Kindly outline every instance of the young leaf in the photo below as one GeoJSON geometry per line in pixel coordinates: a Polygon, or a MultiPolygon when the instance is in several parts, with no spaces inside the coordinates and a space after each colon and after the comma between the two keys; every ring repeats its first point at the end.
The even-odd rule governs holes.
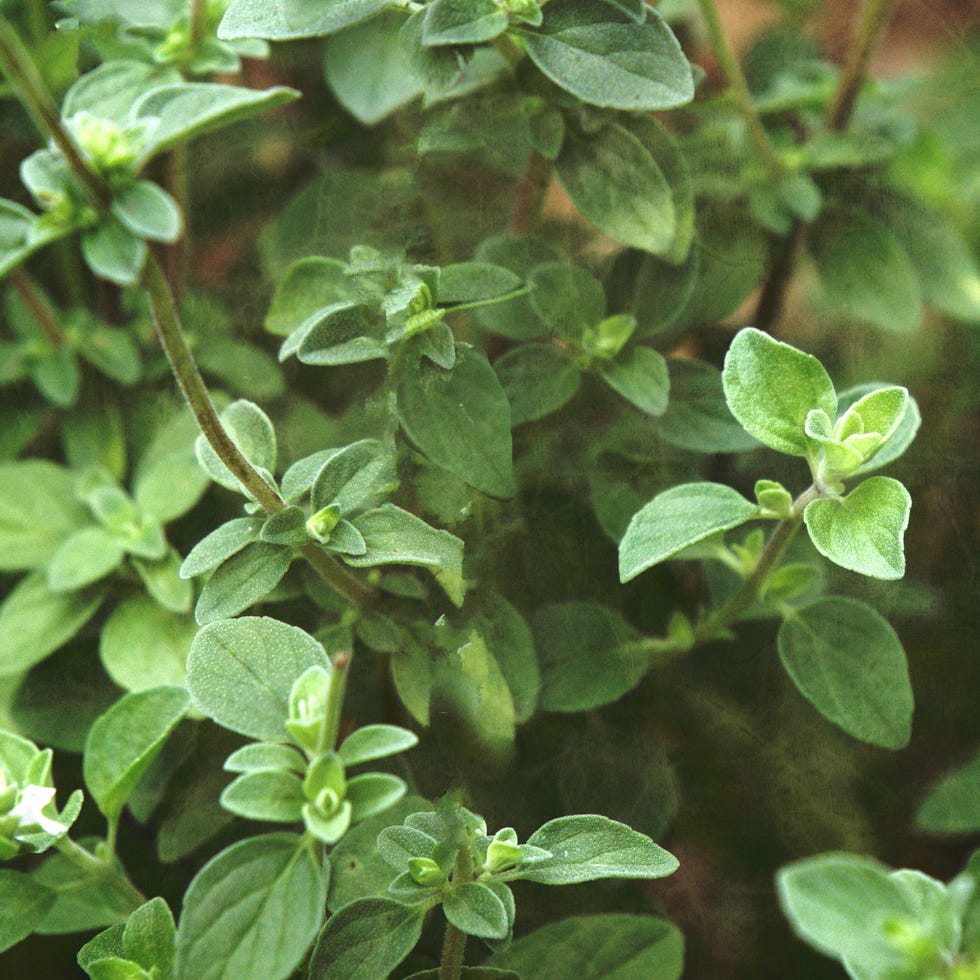
{"type": "Polygon", "coordinates": [[[347,780],[346,800],[352,805],[351,821],[356,822],[383,812],[404,796],[407,789],[405,782],[398,777],[385,773],[367,773],[347,780]]]}
{"type": "Polygon", "coordinates": [[[376,980],[391,973],[410,953],[420,938],[425,910],[417,906],[406,906],[389,898],[367,898],[344,906],[329,919],[318,939],[310,963],[310,976],[321,977],[331,976],[331,980],[376,980]]]}
{"type": "Polygon", "coordinates": [[[401,727],[381,724],[375,724],[358,728],[343,741],[338,750],[338,754],[345,767],[351,767],[368,761],[393,755],[407,750],[418,744],[418,739],[415,734],[401,727]]]}
{"type": "MultiPolygon", "coordinates": [[[[254,466],[272,473],[275,469],[277,450],[275,431],[267,415],[254,403],[244,399],[239,399],[228,406],[221,414],[220,419],[228,434],[248,461],[254,466]]],[[[195,448],[199,462],[213,480],[229,490],[241,491],[240,484],[203,436],[198,437],[195,448]]]]}
{"type": "Polygon", "coordinates": [[[529,866],[518,873],[520,878],[546,884],[563,885],[605,878],[659,878],[673,873],[679,865],[676,858],[644,835],[623,824],[598,815],[575,815],[549,821],[530,836],[526,843],[552,852],[553,857],[529,866]]]}
{"type": "Polygon", "coordinates": [[[334,366],[385,358],[386,352],[382,340],[377,337],[380,325],[378,316],[373,308],[357,301],[339,301],[313,315],[286,340],[280,350],[280,361],[293,352],[301,362],[314,365],[334,366]]]}
{"type": "Polygon", "coordinates": [[[462,262],[441,267],[438,285],[438,299],[439,305],[469,303],[501,297],[518,290],[522,284],[521,277],[508,268],[486,262],[462,262]]]}
{"type": "Polygon", "coordinates": [[[693,483],[674,487],[658,495],[634,516],[620,544],[620,580],[627,582],[654,565],[719,532],[733,529],[758,515],[758,508],[730,487],[713,483],[693,483]]]}
{"type": "Polygon", "coordinates": [[[280,336],[287,336],[316,313],[337,302],[352,299],[350,282],[345,275],[346,264],[336,259],[319,256],[311,256],[299,260],[290,265],[278,282],[264,324],[267,331],[280,336]]]}
{"type": "Polygon", "coordinates": [[[733,414],[750,435],[779,452],[805,457],[809,449],[809,441],[804,430],[807,414],[814,409],[822,409],[830,419],[836,418],[837,396],[827,372],[816,358],[774,339],[754,328],[745,328],[736,335],[726,356],[722,379],[726,399],[733,414]]]}
{"type": "Polygon", "coordinates": [[[173,243],[180,237],[183,225],[179,207],[170,195],[156,184],[147,180],[138,180],[118,191],[113,197],[112,212],[124,227],[140,238],[158,242],[173,243]]]}
{"type": "Polygon", "coordinates": [[[846,964],[849,971],[861,976],[903,975],[903,970],[907,965],[904,957],[889,940],[889,935],[880,925],[886,919],[915,921],[916,909],[887,867],[869,858],[846,854],[829,853],[802,860],[780,869],[775,880],[782,909],[797,935],[821,952],[846,964]]]}
{"type": "Polygon", "coordinates": [[[534,268],[529,277],[533,288],[529,298],[532,308],[551,331],[574,342],[579,342],[584,329],[592,326],[604,317],[606,312],[606,296],[601,283],[584,268],[564,262],[549,262],[534,268]]]}
{"type": "Polygon", "coordinates": [[[543,710],[570,712],[585,711],[614,701],[633,688],[645,674],[649,666],[649,656],[629,649],[630,645],[639,639],[639,634],[616,613],[596,604],[583,602],[571,602],[545,606],[535,614],[532,627],[541,667],[541,690],[539,705],[543,710]]]}
{"type": "Polygon", "coordinates": [[[42,921],[55,902],[56,894],[30,876],[14,870],[0,869],[0,954],[30,935],[42,921]]]}
{"type": "MultiPolygon", "coordinates": [[[[914,398],[909,396],[904,414],[901,420],[889,439],[873,456],[854,471],[851,476],[863,475],[868,472],[885,467],[903,454],[914,439],[921,425],[921,414],[914,398]]],[[[838,412],[844,414],[853,404],[885,386],[872,383],[857,386],[839,394],[838,412]]]]}
{"type": "Polygon", "coordinates": [[[554,0],[544,8],[544,19],[539,31],[520,31],[529,56],[536,66],[557,85],[588,103],[609,108],[639,111],[665,109],[688,103],[694,96],[694,87],[691,68],[670,28],[656,10],[648,8],[646,22],[640,24],[606,4],[583,0],[554,0]]]}
{"type": "Polygon", "coordinates": [[[911,731],[913,698],[904,649],[895,631],[882,616],[869,606],[855,600],[839,597],[823,597],[797,611],[781,625],[778,637],[779,658],[799,690],[825,717],[855,737],[886,748],[897,749],[907,744],[911,731]]]}
{"type": "Polygon", "coordinates": [[[102,219],[94,229],[83,232],[81,240],[81,250],[86,263],[95,275],[123,287],[136,285],[146,257],[146,243],[127,229],[117,217],[111,215],[102,219]]]}
{"type": "Polygon", "coordinates": [[[189,704],[187,692],[183,687],[161,687],[125,695],[93,724],[86,742],[83,764],[85,781],[100,810],[111,819],[119,813],[136,784],[161,749],[168,736],[184,716],[189,704]]]}
{"type": "Polygon", "coordinates": [[[487,885],[477,882],[464,882],[447,893],[443,901],[443,910],[449,922],[466,934],[489,939],[504,939],[508,934],[510,926],[505,906],[499,897],[487,885]]]}
{"type": "Polygon", "coordinates": [[[911,504],[910,494],[901,483],[891,478],[876,476],[864,481],[845,497],[824,498],[811,501],[804,510],[804,519],[812,541],[819,552],[842,567],[879,579],[899,579],[905,574],[905,562],[903,538],[908,523],[911,504]]]}
{"type": "Polygon", "coordinates": [[[227,771],[238,773],[258,772],[277,770],[291,771],[305,775],[307,768],[307,761],[299,751],[292,747],[280,743],[254,742],[246,745],[232,753],[225,761],[223,768],[227,771]]]}
{"type": "Polygon", "coordinates": [[[218,568],[207,582],[199,597],[195,610],[195,617],[199,626],[235,616],[263,598],[279,583],[288,570],[294,556],[292,549],[261,542],[253,542],[218,568]]]}
{"type": "Polygon", "coordinates": [[[477,489],[492,496],[507,498],[517,492],[512,469],[512,457],[510,408],[499,380],[483,354],[466,345],[458,345],[456,363],[451,372],[423,364],[407,374],[398,388],[398,410],[399,420],[408,437],[431,461],[455,474],[477,489]]]}
{"type": "Polygon", "coordinates": [[[3,276],[26,260],[29,256],[50,242],[72,231],[71,226],[61,227],[50,224],[44,226],[40,225],[35,215],[21,205],[9,200],[0,198],[0,276],[3,276]]]}
{"type": "Polygon", "coordinates": [[[302,819],[302,806],[306,803],[300,778],[293,773],[280,770],[264,770],[243,773],[222,791],[220,801],[223,807],[239,816],[254,820],[287,823],[296,823],[302,819]]]}
{"type": "Polygon", "coordinates": [[[46,582],[44,573],[39,571],[25,577],[8,594],[0,605],[0,676],[21,673],[41,661],[77,633],[101,605],[103,594],[91,591],[62,593],[52,592],[46,582]]]}
{"type": "Polygon", "coordinates": [[[556,169],[562,184],[579,211],[603,232],[623,244],[658,254],[666,252],[674,240],[677,227],[671,188],[656,161],[643,144],[624,127],[614,123],[588,135],[568,133],[556,162],[556,169]]]}
{"type": "Polygon", "coordinates": [[[76,500],[71,476],[67,470],[53,463],[36,459],[0,463],[0,571],[26,570],[46,562],[68,535],[91,520],[85,508],[76,500]]]}
{"type": "Polygon", "coordinates": [[[582,980],[614,980],[618,978],[656,978],[660,980],[680,980],[683,970],[684,940],[679,930],[666,920],[650,916],[615,913],[571,917],[547,925],[515,941],[507,950],[494,954],[487,963],[492,967],[513,971],[522,976],[533,975],[541,980],[566,980],[569,976],[582,980]]]}
{"type": "Polygon", "coordinates": [[[195,707],[219,724],[252,738],[275,742],[285,739],[284,723],[289,716],[289,694],[295,680],[308,668],[315,665],[329,669],[329,661],[322,646],[302,630],[269,618],[243,617],[211,624],[199,632],[192,643],[187,663],[187,686],[195,707]]]}
{"type": "Polygon", "coordinates": [[[239,841],[212,858],[195,876],[185,895],[177,936],[177,976],[184,977],[212,976],[217,980],[261,980],[289,976],[304,956],[322,922],[327,883],[324,869],[320,868],[312,850],[300,837],[290,834],[272,834],[239,841]]]}

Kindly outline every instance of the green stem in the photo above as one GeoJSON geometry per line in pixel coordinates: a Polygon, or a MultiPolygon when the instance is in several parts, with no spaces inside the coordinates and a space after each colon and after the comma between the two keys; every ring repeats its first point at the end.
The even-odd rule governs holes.
{"type": "Polygon", "coordinates": [[[321,753],[335,748],[339,731],[342,709],[352,657],[350,652],[344,651],[336,654],[332,660],[326,707],[318,748],[321,753]]]}
{"type": "Polygon", "coordinates": [[[0,68],[9,78],[20,99],[43,136],[51,138],[96,205],[101,209],[107,209],[112,201],[109,186],[91,167],[74,139],[62,123],[60,113],[32,59],[16,32],[5,18],[0,17],[0,68]]]}
{"type": "Polygon", "coordinates": [[[207,12],[207,0],[190,0],[190,12],[189,16],[190,26],[190,50],[195,53],[203,38],[207,12]]]}
{"type": "Polygon", "coordinates": [[[11,284],[41,329],[49,343],[56,348],[62,347],[66,340],[55,310],[47,299],[40,291],[28,274],[21,269],[15,269],[10,274],[11,284]]]}
{"type": "Polygon", "coordinates": [[[872,56],[888,25],[895,5],[895,0],[868,0],[861,9],[854,37],[848,51],[835,93],[827,113],[826,124],[829,129],[839,131],[846,129],[851,117],[858,93],[866,77],[872,56]]]}
{"type": "Polygon", "coordinates": [[[132,883],[126,876],[110,864],[103,861],[80,846],[66,835],[56,842],[55,847],[70,861],[89,875],[110,887],[126,901],[134,911],[146,902],[146,898],[132,883]]]}
{"type": "Polygon", "coordinates": [[[467,935],[447,921],[442,953],[439,970],[439,980],[457,980],[461,978],[467,940],[467,935]]]}
{"type": "Polygon", "coordinates": [[[698,0],[702,16],[714,54],[728,83],[730,93],[747,128],[749,136],[769,178],[779,178],[784,174],[785,168],[774,148],[753,105],[747,81],[722,26],[715,0],[698,0]]]}
{"type": "Polygon", "coordinates": [[[740,588],[721,606],[694,628],[694,646],[724,635],[735,621],[759,596],[769,576],[775,569],[802,524],[804,510],[809,503],[823,494],[816,486],[811,486],[794,501],[790,516],[778,524],[766,544],[752,572],[744,579],[740,588]]]}
{"type": "Polygon", "coordinates": [[[187,279],[190,251],[190,192],[188,179],[190,147],[186,144],[179,144],[172,149],[167,157],[167,168],[166,175],[167,189],[178,205],[184,219],[184,226],[180,238],[166,252],[168,278],[176,301],[179,304],[187,279]]]}
{"type": "MultiPolygon", "coordinates": [[[[155,254],[150,251],[141,279],[147,293],[157,334],[175,377],[202,433],[227,468],[268,514],[275,514],[285,508],[285,503],[273,487],[268,484],[245,457],[230,437],[219,419],[207,388],[187,343],[170,286],[155,254]]],[[[362,607],[376,602],[379,594],[339,566],[334,559],[313,542],[309,542],[300,552],[330,586],[355,605],[362,607]]]]}

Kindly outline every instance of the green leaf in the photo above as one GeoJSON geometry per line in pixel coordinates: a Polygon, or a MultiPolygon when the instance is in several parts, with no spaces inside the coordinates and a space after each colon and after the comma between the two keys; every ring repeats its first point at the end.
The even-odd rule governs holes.
{"type": "Polygon", "coordinates": [[[610,386],[637,408],[651,415],[662,416],[667,409],[670,380],[666,361],[660,353],[648,347],[638,346],[632,349],[625,358],[600,367],[600,374],[610,386]]]}
{"type": "Polygon", "coordinates": [[[53,905],[56,897],[54,892],[27,875],[14,870],[0,869],[0,954],[31,934],[53,905]]]}
{"type": "Polygon", "coordinates": [[[83,762],[84,778],[90,792],[103,814],[112,819],[119,813],[136,784],[162,748],[169,735],[184,716],[189,705],[188,695],[184,687],[160,687],[125,695],[92,725],[86,743],[83,762]]]}
{"type": "Polygon", "coordinates": [[[820,553],[842,567],[876,578],[889,580],[901,578],[905,571],[903,537],[909,518],[911,499],[903,484],[891,478],[876,476],[864,481],[845,497],[814,499],[804,510],[804,520],[814,545],[820,553]]]}
{"type": "Polygon", "coordinates": [[[515,737],[515,716],[513,698],[502,671],[481,637],[474,632],[459,648],[438,660],[434,666],[431,700],[431,721],[439,726],[442,736],[447,742],[456,741],[462,749],[490,764],[504,760],[512,750],[515,737]]]}
{"type": "Polygon", "coordinates": [[[352,444],[332,454],[319,471],[311,487],[311,502],[314,513],[333,504],[337,509],[336,516],[343,517],[379,497],[378,490],[396,483],[397,479],[383,445],[379,440],[365,439],[352,444]]]}
{"type": "Polygon", "coordinates": [[[488,962],[490,966],[514,971],[521,976],[533,976],[538,980],[564,980],[570,976],[580,980],[643,980],[650,977],[659,980],[680,980],[683,969],[684,941],[681,932],[666,920],[650,916],[608,913],[599,915],[573,916],[545,926],[515,941],[507,950],[494,954],[488,962]]]}
{"type": "Polygon", "coordinates": [[[86,263],[96,277],[102,278],[122,287],[133,286],[137,284],[146,256],[146,243],[132,233],[115,216],[111,215],[102,219],[94,229],[83,232],[81,240],[81,250],[86,263]]]}
{"type": "Polygon", "coordinates": [[[551,344],[523,344],[507,352],[494,363],[494,369],[509,400],[513,427],[542,418],[562,408],[576,393],[580,386],[580,371],[569,355],[551,344]]]}
{"type": "Polygon", "coordinates": [[[240,774],[221,794],[220,802],[225,809],[247,819],[287,823],[299,822],[302,818],[302,808],[306,801],[300,779],[295,773],[279,770],[261,770],[240,774]]]}
{"type": "Polygon", "coordinates": [[[68,90],[62,102],[62,118],[69,119],[79,112],[86,111],[102,119],[110,120],[120,126],[125,126],[128,121],[130,109],[137,98],[156,87],[181,81],[180,73],[176,68],[147,62],[122,58],[113,58],[80,76],[68,90]]]}
{"type": "MultiPolygon", "coordinates": [[[[886,466],[902,455],[914,439],[921,425],[921,414],[914,398],[909,397],[904,415],[888,441],[867,461],[855,470],[850,476],[857,476],[886,466]]],[[[868,395],[887,386],[872,383],[857,386],[847,390],[839,395],[838,412],[843,414],[853,405],[868,395]]]]}
{"type": "Polygon", "coordinates": [[[345,274],[346,264],[336,259],[314,256],[310,256],[292,263],[278,282],[265,321],[266,330],[280,336],[287,336],[314,314],[337,302],[352,299],[350,283],[345,274]]]}
{"type": "Polygon", "coordinates": [[[289,696],[293,683],[305,670],[314,665],[329,669],[329,661],[322,646],[302,630],[269,618],[244,617],[213,623],[200,630],[192,643],[187,663],[187,686],[195,707],[222,726],[256,739],[279,742],[285,738],[284,722],[289,716],[289,696]]]}
{"type": "Polygon", "coordinates": [[[230,125],[241,120],[292,101],[300,95],[295,90],[284,87],[256,90],[223,84],[182,82],[154,88],[136,101],[131,110],[130,117],[132,123],[151,123],[148,140],[144,145],[139,160],[140,164],[178,143],[183,143],[203,133],[230,125]]]}
{"type": "Polygon", "coordinates": [[[98,609],[104,597],[101,593],[84,592],[76,593],[54,593],[48,587],[43,572],[36,572],[22,579],[8,594],[0,605],[0,676],[20,673],[38,663],[76,634],[98,609]]]}
{"type": "Polygon", "coordinates": [[[659,562],[675,556],[686,548],[716,534],[739,526],[758,515],[758,508],[730,487],[713,483],[692,483],[674,487],[658,495],[634,515],[619,546],[620,564],[620,580],[625,583],[659,562]]]}
{"type": "Polygon", "coordinates": [[[266,596],[281,580],[288,570],[294,556],[292,549],[261,542],[253,542],[218,568],[204,586],[195,609],[195,618],[200,626],[237,615],[266,596]]]}
{"type": "Polygon", "coordinates": [[[637,684],[649,668],[649,656],[631,647],[640,638],[638,633],[616,613],[597,604],[584,602],[570,602],[546,606],[536,612],[532,622],[533,634],[541,669],[541,692],[538,706],[545,711],[577,712],[587,710],[615,701],[637,684]]]}
{"type": "Polygon", "coordinates": [[[217,567],[240,551],[257,537],[263,522],[260,518],[245,517],[231,520],[218,527],[195,545],[182,563],[179,574],[181,578],[189,579],[210,571],[217,567]]]}
{"type": "Polygon", "coordinates": [[[89,965],[97,960],[115,956],[122,956],[124,952],[122,939],[126,924],[120,922],[102,931],[79,949],[77,956],[78,965],[87,971],[89,965]]]}
{"type": "Polygon", "coordinates": [[[156,976],[164,980],[174,977],[174,965],[176,950],[176,928],[172,913],[163,898],[152,899],[133,912],[126,924],[122,938],[125,955],[148,971],[157,970],[156,976]]]}
{"type": "MultiPolygon", "coordinates": [[[[93,319],[87,322],[80,319],[85,324],[76,342],[78,353],[91,364],[108,377],[126,386],[134,384],[139,380],[142,369],[140,352],[132,334],[118,327],[107,326],[93,319]]],[[[122,473],[112,473],[116,478],[120,478],[122,473]]]]}
{"type": "MultiPolygon", "coordinates": [[[[275,469],[277,452],[275,431],[267,415],[251,401],[239,399],[228,406],[220,415],[220,419],[229,436],[249,462],[255,467],[272,473],[275,469]]],[[[195,449],[199,463],[213,480],[228,489],[243,492],[240,483],[221,460],[202,434],[195,443],[195,449]]]]}
{"type": "Polygon", "coordinates": [[[502,901],[487,885],[477,882],[465,882],[451,889],[443,898],[443,910],[449,922],[466,934],[489,939],[504,939],[508,934],[510,925],[505,907],[502,901]]]}
{"type": "Polygon", "coordinates": [[[916,813],[915,824],[921,829],[938,833],[961,834],[975,833],[980,827],[980,753],[977,753],[968,763],[943,778],[930,792],[916,813]]]}
{"type": "Polygon", "coordinates": [[[673,873],[679,865],[677,859],[646,836],[621,823],[599,815],[576,815],[549,821],[528,838],[527,843],[551,852],[552,858],[527,866],[519,875],[523,879],[551,885],[564,885],[605,878],[659,878],[673,873]]]}
{"type": "Polygon", "coordinates": [[[494,596],[490,608],[479,620],[479,632],[502,672],[512,695],[516,722],[521,724],[532,716],[537,705],[541,680],[533,634],[523,616],[508,602],[500,596],[494,596]]]}
{"type": "Polygon", "coordinates": [[[59,593],[75,591],[100,580],[116,569],[123,561],[125,550],[121,539],[100,527],[86,527],[68,536],[50,559],[46,571],[48,587],[53,592],[59,593]]]}
{"type": "Polygon", "coordinates": [[[536,266],[529,276],[533,289],[530,295],[531,306],[541,320],[555,333],[575,342],[579,342],[584,329],[593,326],[606,315],[606,298],[601,283],[584,268],[564,262],[554,262],[536,266]]]}
{"type": "Polygon", "coordinates": [[[908,966],[903,955],[895,948],[882,924],[889,919],[915,921],[916,907],[885,866],[872,859],[853,855],[829,853],[806,859],[784,867],[777,873],[776,882],[781,907],[797,935],[821,952],[844,963],[852,975],[874,977],[912,975],[902,971],[908,966]]]}
{"type": "Polygon", "coordinates": [[[779,452],[806,457],[810,447],[804,428],[808,413],[815,409],[823,410],[831,420],[837,415],[837,396],[827,372],[816,358],[777,340],[754,328],[745,328],[736,335],[726,356],[722,379],[725,396],[732,413],[750,435],[779,452]]]}
{"type": "Polygon", "coordinates": [[[557,85],[588,103],[604,107],[637,111],[667,109],[690,102],[695,94],[691,68],[670,28],[656,10],[648,8],[646,22],[640,25],[608,5],[585,0],[554,0],[545,7],[543,24],[538,31],[521,31],[528,55],[537,67],[557,85]]]}
{"type": "Polygon", "coordinates": [[[47,461],[32,459],[0,463],[0,571],[26,570],[46,562],[69,534],[90,521],[87,511],[75,498],[72,477],[66,469],[47,461]]]}
{"type": "Polygon", "coordinates": [[[312,942],[321,923],[326,896],[326,878],[310,847],[293,834],[273,834],[243,840],[225,849],[205,865],[191,883],[185,895],[177,939],[177,975],[181,977],[210,977],[216,980],[267,980],[272,977],[287,977],[297,967],[312,942]]]}
{"type": "MultiPolygon", "coordinates": [[[[523,279],[527,279],[533,269],[543,264],[560,262],[562,255],[543,238],[503,234],[491,237],[480,244],[475,255],[476,261],[494,264],[508,269],[523,279]]],[[[478,307],[474,313],[483,328],[505,336],[517,339],[532,339],[545,333],[545,327],[531,305],[529,296],[524,295],[487,306],[478,307]]]]}
{"type": "Polygon", "coordinates": [[[316,314],[298,328],[285,342],[280,351],[280,361],[294,351],[300,362],[315,365],[334,366],[386,358],[385,346],[376,335],[381,324],[376,311],[371,307],[355,301],[337,302],[316,314]]]}
{"type": "Polygon", "coordinates": [[[15,202],[0,198],[0,276],[3,276],[26,260],[29,256],[47,244],[69,233],[73,230],[70,226],[61,227],[51,224],[42,225],[33,213],[15,202]]]}
{"type": "Polygon", "coordinates": [[[190,616],[177,614],[161,606],[148,597],[136,596],[125,601],[112,612],[101,631],[99,653],[106,671],[115,683],[126,690],[135,691],[170,685],[183,685],[185,677],[185,661],[197,628],[190,616]]]}
{"type": "Polygon", "coordinates": [[[158,603],[168,610],[178,613],[188,613],[191,609],[194,591],[192,584],[179,577],[180,557],[172,547],[163,559],[156,561],[148,561],[132,555],[130,562],[139,575],[149,595],[158,603]]]}
{"type": "Polygon", "coordinates": [[[493,0],[435,0],[425,8],[422,32],[422,43],[427,46],[476,44],[489,41],[503,33],[508,28],[508,14],[493,0]]]}
{"type": "Polygon", "coordinates": [[[333,0],[328,4],[309,5],[300,0],[282,0],[274,6],[259,0],[233,0],[219,25],[217,36],[223,40],[238,38],[264,38],[270,40],[287,40],[328,34],[367,19],[391,4],[391,0],[333,0]]]}
{"type": "Polygon", "coordinates": [[[489,495],[506,498],[515,495],[516,489],[512,467],[510,410],[506,395],[496,375],[483,354],[466,345],[458,345],[456,365],[450,372],[425,363],[420,364],[402,380],[397,393],[399,420],[408,437],[432,462],[455,474],[477,489],[489,495]]]}
{"type": "Polygon", "coordinates": [[[178,205],[168,193],[150,180],[138,180],[113,194],[112,212],[126,229],[140,238],[158,242],[171,243],[176,242],[182,233],[183,223],[178,205]]]}
{"type": "Polygon", "coordinates": [[[423,86],[415,74],[400,42],[399,33],[405,18],[397,12],[383,12],[381,15],[336,33],[327,42],[325,60],[326,79],[341,105],[365,126],[373,126],[422,93],[423,86]]]}
{"type": "Polygon", "coordinates": [[[518,290],[522,285],[522,278],[508,268],[486,262],[462,262],[441,267],[438,285],[438,301],[440,305],[470,303],[501,297],[518,290]]]}
{"type": "Polygon", "coordinates": [[[839,597],[824,597],[798,610],[780,626],[778,645],[781,662],[801,693],[829,720],[856,738],[887,748],[896,749],[904,747],[910,738],[913,707],[913,698],[904,649],[896,633],[884,618],[872,608],[855,600],[839,597]]]}
{"type": "Polygon", "coordinates": [[[568,132],[556,162],[556,169],[562,184],[579,211],[603,232],[623,244],[658,254],[668,252],[675,237],[677,226],[671,187],[655,159],[639,139],[622,126],[614,123],[586,136],[568,132]]]}
{"type": "Polygon", "coordinates": [[[385,564],[406,564],[426,567],[432,572],[454,602],[461,604],[463,595],[462,569],[463,541],[446,531],[435,529],[414,515],[391,504],[385,504],[362,515],[353,522],[365,541],[366,554],[345,556],[345,562],[355,567],[367,567],[385,564]]]}
{"type": "Polygon", "coordinates": [[[307,761],[297,749],[280,743],[256,742],[247,744],[234,752],[226,759],[223,768],[227,771],[242,773],[276,770],[289,770],[302,774],[306,773],[307,761]]]}
{"type": "Polygon", "coordinates": [[[909,256],[887,226],[859,211],[846,211],[830,215],[815,225],[808,240],[819,274],[822,291],[828,303],[846,317],[862,320],[884,329],[899,332],[911,332],[918,326],[922,315],[919,278],[909,256]]]}
{"type": "Polygon", "coordinates": [[[367,898],[344,906],[329,919],[318,939],[309,966],[309,976],[334,980],[373,980],[388,975],[408,956],[420,938],[425,910],[417,906],[406,906],[389,898],[367,898]]]}
{"type": "Polygon", "coordinates": [[[408,750],[418,744],[417,736],[406,729],[396,726],[381,724],[375,724],[358,728],[343,741],[338,750],[338,754],[345,767],[351,767],[372,760],[382,758],[408,750]]]}
{"type": "Polygon", "coordinates": [[[407,787],[404,781],[398,777],[385,773],[367,773],[347,780],[346,800],[352,805],[351,821],[357,822],[385,811],[405,795],[407,787]]]}
{"type": "Polygon", "coordinates": [[[297,548],[302,547],[309,539],[306,524],[306,513],[302,508],[294,505],[289,505],[282,510],[270,516],[263,524],[260,530],[260,537],[261,541],[282,547],[297,548]]]}

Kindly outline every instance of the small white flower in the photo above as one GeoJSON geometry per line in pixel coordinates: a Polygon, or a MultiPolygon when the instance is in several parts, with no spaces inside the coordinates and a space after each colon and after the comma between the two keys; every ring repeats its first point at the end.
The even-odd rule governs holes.
{"type": "Polygon", "coordinates": [[[35,785],[27,785],[21,792],[19,800],[7,815],[18,818],[19,822],[18,832],[14,834],[15,838],[21,836],[24,829],[39,826],[44,832],[54,835],[58,835],[64,833],[67,827],[59,821],[45,815],[41,812],[54,798],[56,789],[49,787],[43,787],[35,785]]]}

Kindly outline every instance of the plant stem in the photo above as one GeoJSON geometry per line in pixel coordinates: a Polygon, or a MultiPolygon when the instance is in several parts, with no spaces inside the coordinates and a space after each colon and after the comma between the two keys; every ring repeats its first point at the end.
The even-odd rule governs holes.
{"type": "Polygon", "coordinates": [[[109,207],[111,200],[110,189],[103,179],[92,169],[75,140],[63,125],[60,113],[30,55],[6,18],[0,16],[0,67],[10,80],[20,99],[41,133],[53,141],[96,205],[103,210],[109,207]]]}
{"type": "Polygon", "coordinates": [[[793,504],[790,516],[779,522],[766,544],[752,572],[744,579],[740,588],[719,608],[695,627],[694,638],[695,645],[708,641],[726,633],[730,625],[758,598],[767,579],[775,569],[802,523],[804,510],[809,503],[822,495],[822,491],[814,485],[802,493],[793,504]]]}
{"type": "Polygon", "coordinates": [[[318,748],[321,753],[335,748],[339,731],[342,708],[352,656],[350,652],[344,651],[336,654],[332,660],[326,707],[318,748]]]}
{"type": "Polygon", "coordinates": [[[528,234],[537,223],[543,207],[552,172],[552,162],[537,151],[532,151],[524,174],[518,187],[514,210],[509,229],[513,234],[528,234]]]}
{"type": "Polygon", "coordinates": [[[858,93],[867,74],[871,58],[889,23],[896,0],[868,0],[861,9],[854,37],[848,50],[841,76],[827,113],[826,122],[828,129],[839,131],[846,129],[851,117],[858,93]]]}
{"type": "MultiPolygon", "coordinates": [[[[894,7],[895,0],[866,0],[860,13],[854,37],[849,47],[844,66],[826,115],[826,125],[829,130],[842,131],[846,129],[852,115],[858,92],[866,76],[872,55],[888,24],[894,7]]],[[[756,309],[754,324],[762,330],[771,331],[778,326],[785,304],[786,294],[806,239],[807,223],[797,220],[773,261],[756,309]]]]}
{"type": "MultiPolygon", "coordinates": [[[[269,485],[244,456],[228,434],[218,417],[209,393],[188,345],[180,321],[173,294],[156,255],[151,251],[148,255],[142,278],[149,299],[157,334],[178,383],[202,433],[223,463],[253,498],[271,515],[280,512],[286,505],[274,488],[269,485]]],[[[345,570],[328,554],[312,541],[300,549],[304,557],[335,591],[359,607],[373,604],[378,598],[377,591],[361,582],[345,570]]]]}
{"type": "Polygon", "coordinates": [[[697,0],[714,54],[725,77],[732,97],[746,126],[751,140],[768,177],[772,179],[781,177],[785,170],[753,105],[747,81],[722,26],[715,0],[697,0]]]}
{"type": "Polygon", "coordinates": [[[189,145],[179,144],[168,153],[166,161],[166,179],[167,189],[177,204],[184,218],[183,232],[178,240],[166,252],[168,278],[175,300],[179,304],[187,279],[190,251],[190,194],[188,178],[189,168],[189,145]]]}
{"type": "Polygon", "coordinates": [[[137,889],[127,877],[108,863],[104,862],[68,837],[64,836],[56,842],[55,847],[70,861],[91,876],[107,885],[128,902],[133,910],[144,904],[146,900],[145,896],[137,889]]]}
{"type": "Polygon", "coordinates": [[[460,980],[464,959],[467,940],[467,935],[447,921],[442,953],[439,970],[439,980],[460,980]]]}
{"type": "Polygon", "coordinates": [[[207,0],[190,0],[189,25],[190,23],[190,49],[195,53],[203,38],[207,12],[207,0]]]}
{"type": "Polygon", "coordinates": [[[36,321],[50,344],[57,349],[65,344],[66,339],[58,319],[57,313],[45,296],[42,294],[28,274],[21,269],[15,269],[10,274],[10,283],[36,321]]]}

